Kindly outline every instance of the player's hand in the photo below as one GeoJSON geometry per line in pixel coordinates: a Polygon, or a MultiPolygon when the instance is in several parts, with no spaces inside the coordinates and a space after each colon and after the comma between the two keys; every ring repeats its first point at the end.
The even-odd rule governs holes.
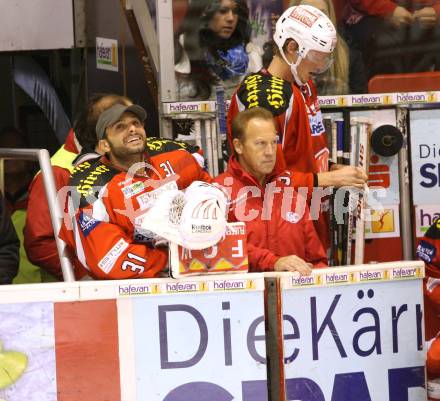
{"type": "Polygon", "coordinates": [[[412,23],[414,19],[414,17],[412,13],[407,10],[403,7],[399,6],[397,6],[394,11],[389,18],[390,23],[395,27],[399,27],[403,25],[408,25],[412,23]]]}
{"type": "Polygon", "coordinates": [[[301,275],[310,275],[312,271],[312,264],[306,262],[301,258],[295,255],[291,255],[279,258],[275,264],[274,269],[276,271],[282,271],[297,272],[301,275]]]}
{"type": "Polygon", "coordinates": [[[419,10],[418,10],[413,13],[414,18],[425,28],[432,28],[437,22],[437,15],[433,7],[425,7],[419,10]]]}
{"type": "Polygon", "coordinates": [[[361,168],[353,166],[345,166],[337,165],[336,167],[332,167],[332,171],[323,173],[318,173],[318,186],[324,186],[322,187],[333,186],[339,188],[339,187],[350,186],[362,189],[366,183],[368,179],[367,175],[361,168]]]}

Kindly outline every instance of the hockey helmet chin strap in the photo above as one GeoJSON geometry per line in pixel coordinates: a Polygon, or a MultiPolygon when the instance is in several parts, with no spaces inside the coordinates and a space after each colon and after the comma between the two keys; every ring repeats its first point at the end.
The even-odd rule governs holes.
{"type": "Polygon", "coordinates": [[[280,52],[285,62],[289,65],[290,69],[295,81],[298,86],[302,86],[306,84],[306,82],[302,82],[299,77],[297,70],[297,69],[299,65],[303,59],[303,57],[297,51],[297,59],[295,63],[291,63],[288,61],[283,49],[279,48],[280,52]]]}

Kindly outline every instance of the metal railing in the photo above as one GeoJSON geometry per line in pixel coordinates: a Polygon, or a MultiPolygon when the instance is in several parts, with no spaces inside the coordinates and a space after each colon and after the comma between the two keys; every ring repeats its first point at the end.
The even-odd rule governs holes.
{"type": "Polygon", "coordinates": [[[57,200],[57,192],[49,154],[46,149],[22,149],[4,148],[0,150],[0,190],[4,193],[4,187],[3,160],[8,159],[38,161],[40,166],[42,176],[54,233],[54,237],[56,244],[60,260],[64,282],[71,282],[75,281],[72,264],[66,253],[66,244],[58,236],[61,226],[61,221],[63,217],[63,212],[57,200]]]}

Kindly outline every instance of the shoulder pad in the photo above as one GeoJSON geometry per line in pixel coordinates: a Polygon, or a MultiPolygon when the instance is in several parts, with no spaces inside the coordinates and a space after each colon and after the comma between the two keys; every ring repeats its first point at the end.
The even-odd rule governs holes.
{"type": "Polygon", "coordinates": [[[288,82],[280,78],[270,75],[255,73],[247,76],[242,82],[237,92],[237,96],[240,101],[246,108],[257,107],[262,107],[271,111],[274,116],[282,115],[287,109],[293,92],[292,85],[288,82]]]}
{"type": "Polygon", "coordinates": [[[97,160],[87,161],[76,166],[70,176],[70,186],[76,188],[71,192],[72,197],[79,198],[79,203],[80,207],[84,207],[93,203],[97,198],[100,189],[104,186],[116,175],[121,172],[103,163],[99,159],[97,160]]]}
{"type": "Polygon", "coordinates": [[[158,154],[164,153],[176,150],[185,150],[191,153],[195,153],[198,149],[197,147],[190,144],[186,142],[164,138],[152,137],[148,137],[146,141],[146,145],[147,151],[150,156],[154,156],[158,154]]]}

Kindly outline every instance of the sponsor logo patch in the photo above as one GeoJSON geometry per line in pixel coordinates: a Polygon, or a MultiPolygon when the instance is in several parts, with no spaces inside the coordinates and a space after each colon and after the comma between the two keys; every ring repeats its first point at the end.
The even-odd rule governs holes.
{"type": "Polygon", "coordinates": [[[436,253],[436,249],[434,245],[428,242],[422,240],[419,244],[416,252],[417,256],[425,262],[428,263],[432,263],[432,261],[435,257],[436,253]]]}
{"type": "Polygon", "coordinates": [[[209,224],[192,224],[191,227],[192,233],[210,233],[212,230],[212,226],[209,224]]]}
{"type": "Polygon", "coordinates": [[[98,263],[98,267],[102,270],[107,274],[111,271],[114,266],[114,264],[118,258],[129,245],[125,240],[121,238],[98,263]]]}
{"type": "Polygon", "coordinates": [[[324,125],[322,119],[322,115],[321,111],[319,111],[314,115],[309,114],[309,121],[311,132],[311,136],[318,136],[322,135],[325,131],[324,125]]]}
{"type": "Polygon", "coordinates": [[[130,198],[138,194],[144,190],[145,188],[143,182],[139,181],[133,183],[132,184],[122,188],[122,192],[123,192],[125,199],[130,198]]]}
{"type": "Polygon", "coordinates": [[[84,213],[85,212],[81,212],[78,219],[79,224],[84,236],[87,237],[94,228],[101,223],[101,222],[84,213]]]}
{"type": "Polygon", "coordinates": [[[308,27],[312,27],[315,22],[317,21],[318,17],[318,16],[311,12],[307,10],[296,7],[292,12],[289,17],[300,22],[304,25],[308,27]]]}
{"type": "Polygon", "coordinates": [[[140,210],[146,210],[152,207],[157,198],[161,194],[165,191],[171,190],[175,190],[178,188],[175,181],[170,181],[156,189],[152,191],[143,193],[136,198],[139,205],[140,210]]]}

